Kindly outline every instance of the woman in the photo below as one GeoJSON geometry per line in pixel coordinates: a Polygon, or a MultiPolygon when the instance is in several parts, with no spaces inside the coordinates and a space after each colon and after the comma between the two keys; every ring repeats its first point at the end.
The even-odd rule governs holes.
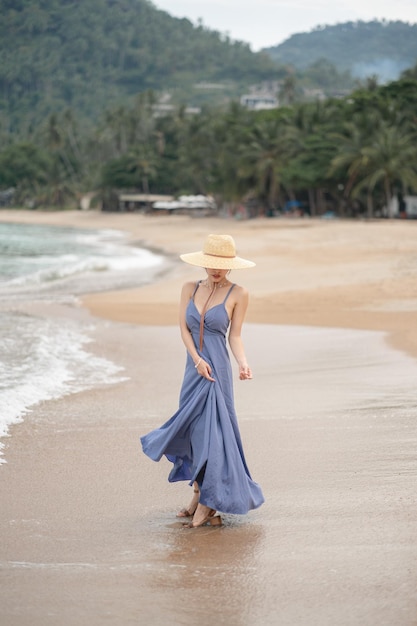
{"type": "Polygon", "coordinates": [[[189,508],[179,512],[177,517],[194,517],[186,526],[193,528],[207,524],[214,525],[221,524],[221,517],[214,514],[218,511],[226,513],[243,514],[260,506],[264,500],[261,489],[251,478],[245,459],[234,406],[232,372],[226,341],[227,330],[231,351],[238,364],[240,380],[252,379],[252,372],[247,362],[241,336],[241,331],[248,304],[247,290],[231,282],[227,277],[230,270],[254,267],[254,263],[237,256],[233,238],[228,235],[209,235],[202,251],[181,255],[182,261],[206,269],[206,278],[197,282],[187,282],[182,289],[180,305],[180,326],[181,336],[187,350],[186,370],[180,394],[179,409],[164,425],[141,438],[143,450],[152,460],[159,461],[163,454],[174,464],[169,476],[169,482],[187,480],[195,489],[189,508]]]}

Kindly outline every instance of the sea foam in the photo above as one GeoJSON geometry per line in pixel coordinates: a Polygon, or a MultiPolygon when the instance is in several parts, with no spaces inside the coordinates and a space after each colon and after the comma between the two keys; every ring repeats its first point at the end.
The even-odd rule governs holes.
{"type": "Polygon", "coordinates": [[[88,352],[87,345],[93,341],[88,334],[94,330],[94,326],[82,327],[74,320],[46,319],[22,314],[0,313],[0,342],[2,346],[0,357],[0,438],[8,435],[10,425],[21,422],[24,416],[39,402],[52,399],[98,386],[120,382],[127,379],[121,375],[123,368],[105,359],[88,352]]]}

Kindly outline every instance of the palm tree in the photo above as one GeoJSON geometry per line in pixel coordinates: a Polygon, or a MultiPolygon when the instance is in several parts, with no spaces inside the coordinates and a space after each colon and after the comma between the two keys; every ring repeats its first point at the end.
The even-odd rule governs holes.
{"type": "MultiPolygon", "coordinates": [[[[45,142],[49,155],[50,163],[47,172],[47,181],[43,195],[43,202],[48,203],[54,206],[64,206],[68,199],[74,197],[75,193],[75,185],[78,181],[77,172],[78,162],[73,150],[69,143],[68,137],[63,123],[56,114],[51,114],[48,120],[45,132],[45,142]]],[[[67,120],[64,116],[64,124],[67,120]]]]}
{"type": "MultiPolygon", "coordinates": [[[[357,197],[363,189],[356,186],[369,174],[370,160],[365,148],[372,145],[379,133],[384,122],[380,114],[366,111],[354,115],[351,119],[343,124],[341,132],[333,133],[332,138],[338,148],[338,154],[331,160],[329,171],[330,176],[334,175],[343,180],[344,198],[357,197]]],[[[367,219],[373,218],[373,196],[370,189],[366,188],[367,219]]]]}
{"type": "Polygon", "coordinates": [[[330,173],[345,172],[347,176],[347,181],[345,187],[345,195],[356,198],[365,190],[367,199],[367,216],[372,218],[373,208],[373,198],[376,187],[381,186],[384,192],[388,212],[392,202],[394,184],[399,184],[403,189],[412,188],[417,188],[417,154],[415,134],[410,131],[400,120],[395,123],[374,115],[368,115],[361,118],[355,118],[352,122],[345,124],[344,133],[334,136],[339,144],[339,151],[336,157],[331,162],[330,173]]]}
{"type": "Polygon", "coordinates": [[[295,102],[297,94],[297,83],[296,78],[293,72],[289,72],[283,81],[279,92],[279,96],[283,103],[287,105],[291,105],[295,102]]]}
{"type": "Polygon", "coordinates": [[[273,209],[278,202],[282,184],[282,171],[289,148],[288,138],[285,132],[285,126],[278,117],[264,117],[256,121],[250,130],[247,142],[242,148],[238,171],[238,176],[252,183],[254,190],[265,203],[269,210],[273,209]]]}
{"type": "Polygon", "coordinates": [[[149,144],[140,144],[130,153],[130,158],[132,165],[132,169],[136,171],[141,182],[142,190],[144,194],[148,195],[150,191],[150,179],[156,176],[157,168],[157,157],[156,152],[152,149],[153,147],[149,144]]]}
{"type": "Polygon", "coordinates": [[[127,135],[127,125],[128,112],[124,106],[119,107],[109,110],[104,113],[104,117],[102,125],[98,128],[97,137],[97,143],[100,147],[99,153],[114,157],[119,157],[126,153],[129,147],[127,135]]]}
{"type": "MultiPolygon", "coordinates": [[[[351,195],[356,182],[368,174],[369,158],[363,151],[369,138],[364,135],[363,129],[353,122],[349,122],[344,125],[344,133],[334,133],[333,138],[339,147],[338,154],[332,159],[329,170],[329,176],[339,173],[341,177],[346,175],[347,179],[344,183],[344,197],[347,198],[351,195]]],[[[367,197],[367,217],[372,219],[373,211],[373,202],[372,195],[368,190],[367,197]]]]}
{"type": "Polygon", "coordinates": [[[184,188],[192,193],[201,193],[205,194],[211,191],[213,184],[213,171],[215,167],[217,154],[219,149],[215,141],[215,135],[214,131],[216,123],[216,115],[214,111],[203,111],[200,115],[190,118],[184,128],[182,135],[182,141],[179,147],[179,153],[178,170],[181,174],[184,188]]]}
{"type": "Polygon", "coordinates": [[[288,144],[288,157],[284,166],[282,179],[289,195],[295,197],[295,193],[303,194],[307,193],[309,209],[312,215],[316,215],[317,205],[324,205],[324,192],[329,183],[327,179],[328,164],[334,156],[335,146],[331,136],[335,126],[336,112],[333,103],[317,101],[313,103],[306,103],[295,106],[291,114],[285,121],[288,144]]]}
{"type": "Polygon", "coordinates": [[[408,187],[417,191],[417,158],[416,135],[406,129],[402,129],[395,126],[386,124],[380,129],[371,145],[363,147],[363,153],[368,165],[368,174],[355,186],[355,193],[359,192],[363,188],[367,188],[370,194],[374,191],[377,185],[381,185],[384,191],[388,216],[392,217],[391,210],[394,187],[397,183],[405,191],[408,187]]]}
{"type": "Polygon", "coordinates": [[[236,204],[247,193],[251,186],[245,178],[240,175],[239,166],[241,155],[249,140],[249,130],[253,125],[255,119],[254,114],[236,102],[232,102],[225,114],[215,120],[213,127],[216,156],[213,169],[213,180],[214,190],[220,194],[220,200],[224,199],[236,204]]]}

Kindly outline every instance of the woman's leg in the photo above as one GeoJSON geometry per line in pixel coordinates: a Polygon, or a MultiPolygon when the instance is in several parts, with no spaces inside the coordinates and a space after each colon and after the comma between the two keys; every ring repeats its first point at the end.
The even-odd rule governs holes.
{"type": "Polygon", "coordinates": [[[188,508],[181,509],[177,515],[177,517],[192,517],[196,510],[199,502],[200,492],[198,483],[195,481],[193,484],[193,491],[194,489],[193,497],[188,508]]]}

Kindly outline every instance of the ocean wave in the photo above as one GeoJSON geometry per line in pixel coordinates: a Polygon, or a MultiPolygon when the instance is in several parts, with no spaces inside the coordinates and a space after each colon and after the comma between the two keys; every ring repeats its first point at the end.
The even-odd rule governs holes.
{"type": "MultiPolygon", "coordinates": [[[[124,369],[108,360],[90,353],[86,348],[93,340],[75,321],[46,319],[20,314],[0,313],[0,338],[3,348],[0,363],[0,437],[7,436],[10,425],[21,422],[24,416],[39,402],[57,398],[101,385],[113,384],[127,379],[120,374],[124,369]]],[[[94,327],[90,326],[88,330],[93,331],[94,327]]]]}
{"type": "Polygon", "coordinates": [[[153,279],[155,274],[165,263],[165,258],[149,250],[131,245],[124,232],[111,230],[88,231],[66,228],[41,227],[30,225],[0,224],[0,293],[8,297],[19,297],[36,292],[45,295],[57,293],[79,294],[91,291],[104,290],[143,284],[153,279]]]}
{"type": "Polygon", "coordinates": [[[161,258],[146,251],[136,251],[139,253],[128,256],[115,256],[111,257],[99,256],[93,256],[80,258],[75,255],[64,255],[60,258],[58,264],[54,258],[43,257],[38,259],[38,263],[47,263],[48,267],[29,273],[14,278],[4,282],[2,287],[7,288],[15,286],[36,286],[43,283],[48,283],[65,279],[76,275],[80,275],[98,272],[130,272],[134,270],[143,270],[147,268],[155,267],[161,264],[161,258]]]}

